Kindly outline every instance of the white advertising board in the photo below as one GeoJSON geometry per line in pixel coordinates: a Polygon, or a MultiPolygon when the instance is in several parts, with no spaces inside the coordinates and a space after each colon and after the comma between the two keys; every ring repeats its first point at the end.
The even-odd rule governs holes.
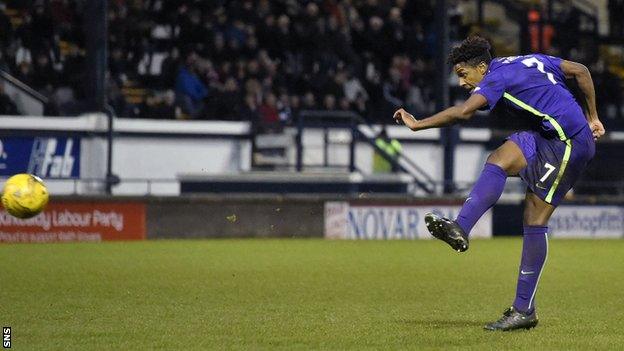
{"type": "Polygon", "coordinates": [[[552,237],[569,238],[620,238],[624,237],[624,207],[616,206],[599,206],[565,205],[557,208],[549,222],[549,234],[552,237]]]}
{"type": "MultiPolygon", "coordinates": [[[[325,202],[325,238],[334,239],[430,239],[431,237],[424,222],[424,215],[430,211],[446,217],[455,218],[462,206],[436,205],[403,205],[351,204],[347,202],[325,202]]],[[[471,237],[492,237],[492,214],[489,210],[478,222],[471,233],[471,237]]]]}

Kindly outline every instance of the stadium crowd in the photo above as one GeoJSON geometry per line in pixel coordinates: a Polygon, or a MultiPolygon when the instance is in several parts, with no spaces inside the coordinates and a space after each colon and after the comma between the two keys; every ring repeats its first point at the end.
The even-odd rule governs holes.
{"type": "MultiPolygon", "coordinates": [[[[431,110],[431,88],[425,83],[430,80],[433,36],[427,30],[433,17],[430,1],[422,0],[368,1],[183,1],[133,1],[115,0],[109,4],[109,64],[108,81],[110,102],[119,116],[209,119],[258,119],[268,124],[288,122],[294,110],[303,109],[354,110],[370,118],[387,114],[398,105],[405,104],[418,111],[431,110]]],[[[80,1],[51,0],[47,1],[8,1],[0,7],[0,23],[2,35],[2,68],[51,99],[47,114],[70,115],[79,112],[84,71],[84,36],[80,29],[84,3],[80,1]]]]}
{"type": "MultiPolygon", "coordinates": [[[[433,28],[433,0],[316,0],[306,1],[284,0],[236,0],[224,1],[174,0],[111,0],[109,4],[109,66],[107,77],[109,102],[119,116],[134,117],[237,120],[244,119],[259,121],[268,128],[289,123],[298,109],[353,110],[373,121],[385,120],[401,104],[417,114],[431,112],[433,108],[433,51],[436,40],[433,28]]],[[[51,115],[73,115],[82,112],[85,54],[84,35],[82,27],[85,0],[12,0],[0,2],[0,67],[51,99],[45,113],[51,115]]],[[[468,34],[468,27],[459,19],[461,12],[456,10],[460,1],[451,1],[451,34],[459,39],[468,34]]]]}

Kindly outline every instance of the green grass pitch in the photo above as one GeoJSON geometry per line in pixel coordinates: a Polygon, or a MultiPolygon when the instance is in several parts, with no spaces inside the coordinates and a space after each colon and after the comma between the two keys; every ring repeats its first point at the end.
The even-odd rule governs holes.
{"type": "Polygon", "coordinates": [[[560,350],[621,349],[624,342],[624,240],[550,240],[550,252],[537,297],[540,324],[534,330],[503,333],[482,331],[483,324],[498,317],[513,299],[521,245],[521,239],[475,240],[467,254],[457,254],[439,241],[334,241],[292,240],[147,241],[135,243],[0,245],[0,324],[12,327],[13,349],[88,350],[252,349],[387,350],[411,349],[420,350],[560,350]]]}

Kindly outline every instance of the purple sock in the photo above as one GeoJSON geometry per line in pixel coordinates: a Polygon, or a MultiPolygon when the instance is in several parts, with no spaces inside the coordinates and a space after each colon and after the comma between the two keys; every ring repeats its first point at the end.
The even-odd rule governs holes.
{"type": "Polygon", "coordinates": [[[545,263],[548,251],[547,226],[524,226],[524,230],[522,256],[519,273],[515,300],[513,304],[514,308],[520,311],[531,313],[535,307],[535,295],[537,290],[537,286],[545,263]]]}
{"type": "Polygon", "coordinates": [[[465,233],[469,234],[471,230],[479,219],[487,210],[493,206],[500,197],[503,191],[507,176],[506,172],[500,166],[490,163],[486,163],[482,172],[462,208],[456,220],[465,233]]]}

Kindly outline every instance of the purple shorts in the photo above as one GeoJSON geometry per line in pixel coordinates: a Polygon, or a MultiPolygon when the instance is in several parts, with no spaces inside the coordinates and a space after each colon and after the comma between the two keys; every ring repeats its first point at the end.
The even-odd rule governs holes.
{"type": "Polygon", "coordinates": [[[544,136],[537,132],[531,131],[516,132],[507,138],[519,146],[527,162],[527,166],[519,174],[530,190],[537,194],[540,198],[553,206],[557,206],[579,178],[589,161],[593,158],[595,151],[595,143],[590,128],[588,125],[567,141],[562,141],[556,137],[550,138],[544,136]]]}

